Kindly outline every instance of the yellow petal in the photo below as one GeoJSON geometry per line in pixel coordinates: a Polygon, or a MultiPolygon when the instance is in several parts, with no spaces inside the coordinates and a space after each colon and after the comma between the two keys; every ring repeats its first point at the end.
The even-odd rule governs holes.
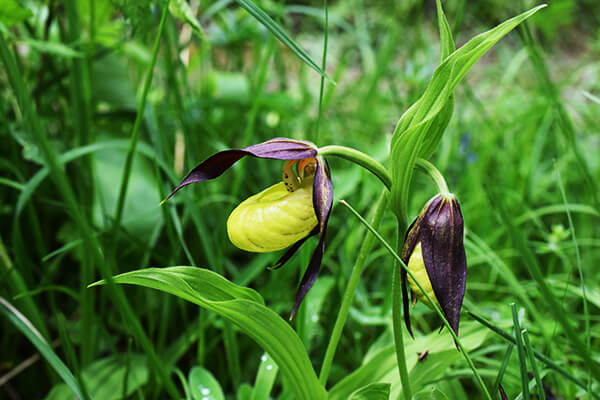
{"type": "MultiPolygon", "coordinates": [[[[408,268],[415,276],[415,277],[423,287],[427,293],[439,307],[439,303],[435,295],[429,278],[426,269],[422,255],[421,242],[418,242],[413,251],[408,264],[408,268]]],[[[411,278],[409,274],[408,279],[410,289],[417,295],[418,300],[424,302],[428,307],[432,308],[431,304],[412,278],[411,278]]]]}
{"type": "Polygon", "coordinates": [[[283,182],[278,183],[247,199],[237,206],[228,218],[227,225],[228,236],[231,242],[237,247],[244,250],[254,252],[269,252],[284,249],[309,234],[317,224],[317,221],[312,202],[312,189],[313,179],[305,179],[294,192],[288,192],[283,182]]]}

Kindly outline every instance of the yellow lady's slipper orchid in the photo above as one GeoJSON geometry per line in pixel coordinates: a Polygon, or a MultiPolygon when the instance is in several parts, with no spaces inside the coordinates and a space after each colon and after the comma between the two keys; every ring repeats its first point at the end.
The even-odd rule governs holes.
{"type": "Polygon", "coordinates": [[[280,250],[288,247],[311,233],[318,223],[312,201],[313,177],[303,180],[295,190],[290,192],[284,182],[280,182],[245,200],[234,209],[227,222],[227,230],[229,238],[234,245],[240,249],[252,252],[268,252],[280,250]]]}
{"type": "Polygon", "coordinates": [[[290,247],[275,264],[273,268],[279,268],[296,252],[309,236],[318,234],[319,240],[306,271],[301,280],[296,296],[290,319],[294,316],[300,304],[314,283],[318,275],[325,247],[325,235],[333,200],[333,188],[328,165],[324,158],[318,154],[317,147],[310,142],[285,138],[275,138],[265,142],[239,149],[225,150],[213,155],[191,170],[183,180],[163,202],[187,185],[217,178],[241,158],[248,156],[259,158],[286,160],[283,170],[283,181],[242,202],[231,214],[227,223],[228,235],[233,244],[244,250],[256,252],[268,252],[290,247]],[[297,174],[293,169],[297,166],[297,174]]]}

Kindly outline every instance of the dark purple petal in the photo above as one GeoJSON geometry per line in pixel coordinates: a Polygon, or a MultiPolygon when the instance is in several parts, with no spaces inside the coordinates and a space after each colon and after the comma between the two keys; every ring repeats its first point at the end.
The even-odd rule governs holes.
{"type": "MultiPolygon", "coordinates": [[[[408,265],[411,256],[417,243],[420,239],[420,220],[423,220],[421,215],[412,222],[407,231],[404,244],[402,251],[401,258],[405,265],[408,265]]],[[[404,320],[409,333],[414,339],[414,335],[412,331],[410,317],[410,309],[407,284],[407,272],[405,268],[401,268],[401,286],[403,305],[404,320]]]]}
{"type": "Polygon", "coordinates": [[[286,138],[274,138],[265,142],[241,149],[254,157],[283,160],[297,160],[315,157],[317,154],[317,148],[312,142],[297,140],[286,138]]]}
{"type": "Polygon", "coordinates": [[[329,217],[333,201],[333,188],[329,168],[326,160],[321,157],[317,157],[317,163],[313,185],[313,204],[316,216],[319,223],[319,231],[321,236],[324,235],[329,217]]]}
{"type": "Polygon", "coordinates": [[[321,157],[316,157],[317,164],[313,184],[313,204],[318,222],[319,241],[317,246],[312,255],[309,265],[301,281],[300,286],[297,292],[293,309],[290,317],[290,321],[294,317],[302,301],[316,280],[319,273],[323,254],[325,247],[325,238],[328,221],[333,201],[333,188],[329,168],[327,162],[321,157]]]}
{"type": "Polygon", "coordinates": [[[320,231],[316,228],[305,237],[301,239],[292,245],[281,257],[270,269],[273,270],[279,269],[281,267],[291,258],[308,238],[315,235],[320,231]]]}
{"type": "Polygon", "coordinates": [[[460,207],[456,198],[447,198],[439,196],[441,200],[431,204],[426,213],[421,228],[421,240],[423,260],[435,294],[440,305],[454,332],[458,335],[460,312],[465,292],[467,268],[463,239],[464,231],[464,224],[460,207]]]}
{"type": "Polygon", "coordinates": [[[502,400],[508,400],[508,398],[503,388],[502,384],[499,384],[499,391],[501,399],[502,400]]]}
{"type": "Polygon", "coordinates": [[[217,178],[233,165],[237,161],[246,156],[251,156],[259,158],[286,160],[302,159],[314,157],[318,154],[315,145],[309,142],[284,138],[275,138],[265,142],[240,149],[227,150],[214,154],[190,171],[182,181],[165,200],[167,200],[183,187],[190,184],[212,179],[217,178]]]}
{"type": "Polygon", "coordinates": [[[309,265],[303,276],[295,298],[294,306],[289,319],[293,319],[299,307],[306,295],[313,285],[317,278],[319,273],[323,254],[324,254],[325,245],[324,240],[324,235],[320,237],[319,242],[311,257],[309,265]]]}

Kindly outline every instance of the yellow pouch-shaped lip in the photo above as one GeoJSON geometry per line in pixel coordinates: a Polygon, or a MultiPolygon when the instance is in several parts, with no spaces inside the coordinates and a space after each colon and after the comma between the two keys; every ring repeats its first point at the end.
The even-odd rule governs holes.
{"type": "Polygon", "coordinates": [[[312,194],[313,178],[303,180],[299,187],[294,192],[288,192],[283,182],[274,185],[257,194],[250,197],[237,206],[230,215],[227,224],[228,235],[231,242],[240,249],[252,252],[271,252],[286,248],[309,234],[318,223],[313,207],[312,194]]]}
{"type": "MultiPolygon", "coordinates": [[[[440,306],[432,287],[432,285],[427,272],[422,255],[421,242],[419,241],[415,247],[407,265],[408,269],[415,275],[415,277],[438,306],[440,306]]],[[[408,277],[409,288],[417,295],[418,300],[424,302],[428,307],[433,308],[426,297],[410,275],[408,277]]]]}

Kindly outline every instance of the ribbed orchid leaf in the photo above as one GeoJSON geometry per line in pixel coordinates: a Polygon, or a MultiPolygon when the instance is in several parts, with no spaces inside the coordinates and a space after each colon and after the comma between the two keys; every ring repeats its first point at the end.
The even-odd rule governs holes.
{"type": "MultiPolygon", "coordinates": [[[[417,158],[428,158],[435,151],[451,115],[451,108],[448,104],[452,99],[454,89],[477,60],[498,41],[515,27],[546,5],[541,5],[504,22],[496,27],[475,37],[463,46],[448,56],[444,60],[435,71],[431,81],[422,97],[406,111],[400,119],[395,129],[391,144],[391,171],[393,182],[391,207],[402,222],[407,220],[408,191],[412,177],[414,166],[417,158]]],[[[442,39],[446,44],[442,43],[442,54],[448,48],[449,38],[442,39]]],[[[444,24],[442,20],[442,28],[445,32],[444,24]]]]}
{"type": "MultiPolygon", "coordinates": [[[[264,305],[262,297],[254,290],[236,285],[215,272],[205,269],[193,267],[170,267],[166,268],[149,268],[126,273],[113,277],[116,283],[138,285],[163,291],[177,296],[212,311],[236,324],[242,331],[258,343],[272,358],[279,367],[285,387],[289,387],[295,398],[322,400],[328,398],[325,389],[319,382],[302,341],[286,321],[264,305]]],[[[90,286],[105,284],[103,280],[90,286]]]]}

